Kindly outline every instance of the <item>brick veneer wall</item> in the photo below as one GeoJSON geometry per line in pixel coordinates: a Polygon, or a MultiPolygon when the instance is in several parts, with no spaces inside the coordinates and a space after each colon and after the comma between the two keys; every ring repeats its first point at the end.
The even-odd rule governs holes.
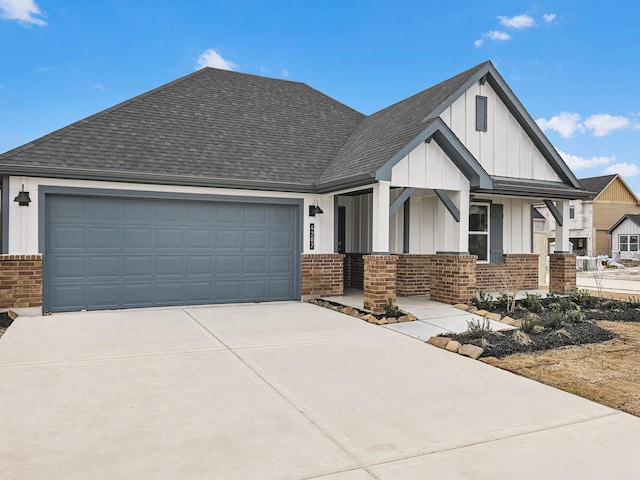
{"type": "Polygon", "coordinates": [[[538,254],[504,254],[504,264],[494,264],[478,263],[476,269],[476,286],[478,290],[489,291],[507,291],[516,287],[520,290],[530,290],[539,288],[538,273],[538,254]]]}
{"type": "Polygon", "coordinates": [[[397,263],[398,257],[394,255],[364,255],[364,308],[376,312],[380,312],[384,311],[384,306],[390,298],[395,305],[396,297],[396,283],[397,263]]]}
{"type": "Polygon", "coordinates": [[[431,281],[430,296],[431,300],[452,304],[459,303],[466,303],[477,293],[476,284],[476,266],[477,256],[473,255],[456,255],[436,254],[431,256],[431,281]]]}
{"type": "Polygon", "coordinates": [[[359,253],[346,253],[344,261],[344,283],[345,287],[351,287],[361,289],[363,289],[364,279],[364,260],[363,258],[365,254],[359,253]]]}
{"type": "Polygon", "coordinates": [[[555,253],[550,255],[550,274],[549,291],[563,295],[567,294],[576,288],[576,254],[560,253],[555,253]]]}
{"type": "Polygon", "coordinates": [[[426,295],[430,293],[431,277],[431,264],[433,255],[421,254],[398,254],[397,271],[397,295],[426,295]]]}
{"type": "Polygon", "coordinates": [[[0,308],[23,307],[42,306],[42,255],[38,254],[30,255],[5,255],[0,255],[0,308]]]}
{"type": "Polygon", "coordinates": [[[302,276],[302,284],[301,291],[303,296],[334,295],[343,295],[344,291],[344,281],[343,270],[344,254],[302,254],[301,258],[302,276]]]}

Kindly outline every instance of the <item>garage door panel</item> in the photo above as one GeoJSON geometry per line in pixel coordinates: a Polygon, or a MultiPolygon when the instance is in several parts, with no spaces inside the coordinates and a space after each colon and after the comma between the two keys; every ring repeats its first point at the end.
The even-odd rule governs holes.
{"type": "Polygon", "coordinates": [[[259,231],[255,230],[244,231],[243,241],[242,245],[244,249],[250,249],[265,250],[268,248],[267,239],[267,232],[263,230],[259,231]]]}
{"type": "Polygon", "coordinates": [[[109,284],[90,284],[85,286],[86,303],[94,306],[98,308],[108,308],[113,305],[116,305],[120,303],[119,296],[119,285],[109,284]]]}
{"type": "Polygon", "coordinates": [[[298,297],[299,254],[297,238],[300,234],[297,216],[299,207],[288,205],[224,201],[170,200],[148,198],[92,197],[57,195],[45,195],[45,308],[52,311],[254,301],[290,300],[298,297]]]}
{"type": "Polygon", "coordinates": [[[116,227],[87,227],[85,230],[85,248],[89,250],[99,250],[106,249],[119,250],[121,245],[120,236],[120,228],[116,227]]]}
{"type": "Polygon", "coordinates": [[[51,225],[51,230],[48,236],[48,246],[53,251],[69,250],[73,251],[84,250],[84,227],[80,226],[62,225],[51,225]]]}
{"type": "Polygon", "coordinates": [[[125,226],[122,228],[123,248],[126,249],[149,249],[154,246],[153,235],[153,229],[149,228],[131,227],[125,226]]]}
{"type": "Polygon", "coordinates": [[[266,256],[262,255],[245,255],[243,258],[243,274],[255,274],[264,275],[268,273],[267,268],[267,260],[266,256]]]}
{"type": "MultiPolygon", "coordinates": [[[[99,255],[101,256],[91,255],[86,258],[86,276],[89,278],[102,278],[107,277],[118,278],[120,274],[119,268],[120,262],[120,256],[116,255],[99,255]]],[[[82,274],[79,271],[76,276],[82,274]]]]}
{"type": "Polygon", "coordinates": [[[186,268],[185,257],[182,255],[158,255],[155,257],[156,261],[156,270],[155,272],[156,276],[184,276],[186,273],[186,268]]]}
{"type": "Polygon", "coordinates": [[[126,307],[150,306],[152,304],[153,286],[151,282],[129,283],[125,283],[122,287],[122,305],[126,307]]]}
{"type": "Polygon", "coordinates": [[[171,224],[182,224],[186,223],[187,213],[187,206],[185,202],[165,201],[158,201],[156,207],[156,220],[158,224],[168,223],[171,224]]]}
{"type": "Polygon", "coordinates": [[[146,276],[144,277],[153,277],[153,255],[124,255],[122,263],[123,278],[146,276]]]}
{"type": "Polygon", "coordinates": [[[240,230],[232,229],[234,230],[224,229],[222,230],[216,230],[216,238],[215,245],[216,251],[227,250],[235,250],[237,251],[241,249],[242,232],[240,230]]]}
{"type": "Polygon", "coordinates": [[[269,260],[269,274],[276,274],[293,275],[293,260],[290,256],[284,255],[270,255],[269,260]]]}
{"type": "Polygon", "coordinates": [[[123,219],[123,223],[145,223],[150,224],[154,222],[155,216],[155,204],[145,200],[133,200],[127,202],[126,208],[122,209],[123,219]]]}
{"type": "Polygon", "coordinates": [[[53,279],[77,278],[84,275],[84,256],[76,256],[66,255],[57,257],[51,262],[51,270],[50,274],[53,279]]]}
{"type": "Polygon", "coordinates": [[[158,228],[156,231],[156,249],[174,249],[181,250],[185,248],[185,232],[183,228],[158,228]]]}
{"type": "Polygon", "coordinates": [[[215,262],[215,275],[240,275],[242,266],[242,257],[239,255],[217,255],[215,262]]]}
{"type": "Polygon", "coordinates": [[[294,248],[294,242],[293,233],[289,231],[270,231],[270,250],[284,250],[289,251],[294,248]]]}
{"type": "Polygon", "coordinates": [[[189,255],[187,258],[187,275],[191,276],[194,275],[213,275],[214,273],[213,264],[214,266],[214,259],[213,255],[189,255]]]}
{"type": "Polygon", "coordinates": [[[187,249],[190,251],[201,249],[202,250],[212,250],[214,247],[214,238],[213,233],[210,227],[206,229],[189,229],[186,231],[187,239],[187,249]]]}

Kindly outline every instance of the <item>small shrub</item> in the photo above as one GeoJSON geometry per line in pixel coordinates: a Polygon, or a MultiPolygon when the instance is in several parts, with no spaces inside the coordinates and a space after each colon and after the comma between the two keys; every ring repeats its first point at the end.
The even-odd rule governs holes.
{"type": "Polygon", "coordinates": [[[564,327],[566,323],[564,312],[558,309],[554,309],[545,319],[543,322],[543,326],[550,329],[554,330],[558,330],[564,327]]]}
{"type": "Polygon", "coordinates": [[[565,312],[564,311],[565,321],[567,323],[580,323],[584,321],[584,315],[581,311],[581,310],[579,306],[574,310],[569,310],[565,312]]]}
{"type": "Polygon", "coordinates": [[[506,293],[501,293],[497,299],[495,301],[495,307],[509,311],[511,306],[513,302],[513,298],[510,294],[506,293]]]}
{"type": "Polygon", "coordinates": [[[521,331],[526,334],[539,332],[542,328],[539,317],[532,313],[528,313],[523,319],[522,317],[522,322],[520,328],[521,331]]]}
{"type": "Polygon", "coordinates": [[[531,312],[535,313],[539,313],[542,311],[543,307],[542,299],[541,295],[537,294],[533,294],[525,293],[525,297],[522,301],[522,304],[531,312]]]}
{"type": "Polygon", "coordinates": [[[479,319],[467,321],[468,329],[468,333],[471,338],[483,338],[487,336],[492,333],[489,320],[485,318],[481,320],[479,319]]]}
{"type": "Polygon", "coordinates": [[[386,317],[389,317],[398,318],[404,314],[404,313],[398,306],[394,304],[392,298],[389,298],[386,303],[384,307],[384,313],[386,317]]]}
{"type": "Polygon", "coordinates": [[[494,299],[491,295],[481,290],[476,297],[472,298],[471,301],[472,305],[473,305],[479,309],[486,310],[492,310],[495,304],[494,299]]]}
{"type": "Polygon", "coordinates": [[[576,305],[571,300],[569,297],[557,297],[554,302],[549,305],[550,308],[557,311],[564,312],[575,309],[576,305]]]}
{"type": "Polygon", "coordinates": [[[532,343],[532,341],[528,334],[521,330],[517,330],[513,335],[513,340],[517,343],[523,345],[528,345],[532,343]]]}
{"type": "Polygon", "coordinates": [[[579,306],[589,309],[595,308],[599,302],[599,298],[591,295],[587,290],[577,288],[571,291],[568,298],[574,303],[579,306]]]}

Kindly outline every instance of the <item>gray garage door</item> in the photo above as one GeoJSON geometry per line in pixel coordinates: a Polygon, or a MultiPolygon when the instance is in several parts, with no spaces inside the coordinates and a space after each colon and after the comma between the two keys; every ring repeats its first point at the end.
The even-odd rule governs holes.
{"type": "Polygon", "coordinates": [[[189,304],[289,300],[297,298],[299,261],[297,206],[288,204],[273,204],[74,196],[46,195],[45,233],[44,308],[50,311],[64,311],[189,304]]]}

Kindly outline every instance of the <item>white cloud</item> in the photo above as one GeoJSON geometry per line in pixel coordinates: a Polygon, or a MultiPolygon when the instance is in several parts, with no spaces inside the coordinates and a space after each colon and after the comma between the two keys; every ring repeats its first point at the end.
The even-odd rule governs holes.
{"type": "Polygon", "coordinates": [[[622,116],[614,116],[607,114],[594,114],[585,120],[584,125],[588,128],[593,131],[594,136],[599,137],[606,136],[614,130],[624,128],[629,126],[630,122],[629,118],[622,116]]]}
{"type": "Polygon", "coordinates": [[[106,86],[100,82],[95,82],[89,81],[88,83],[90,87],[101,90],[105,90],[106,88],[106,86]]]}
{"type": "Polygon", "coordinates": [[[582,119],[577,113],[561,112],[560,114],[552,117],[548,120],[541,118],[535,121],[543,131],[551,130],[555,130],[564,138],[568,138],[577,132],[584,132],[584,127],[580,120],[582,119]]]}
{"type": "Polygon", "coordinates": [[[508,33],[500,31],[489,31],[482,34],[481,38],[474,41],[474,45],[476,48],[480,47],[484,43],[485,39],[489,39],[499,41],[505,41],[510,39],[512,37],[508,33]]]}
{"type": "Polygon", "coordinates": [[[236,70],[237,66],[232,62],[223,58],[215,49],[207,49],[199,55],[197,59],[197,63],[196,70],[206,67],[211,67],[226,70],[236,70]]]}
{"type": "Polygon", "coordinates": [[[46,22],[37,16],[42,16],[42,13],[34,0],[0,0],[0,17],[9,20],[15,20],[22,23],[31,24],[42,26],[46,25],[46,22]]]}
{"type": "Polygon", "coordinates": [[[282,76],[286,78],[290,77],[289,76],[289,73],[287,69],[284,69],[282,72],[282,76]]]}
{"type": "Polygon", "coordinates": [[[520,29],[533,27],[535,25],[534,20],[530,15],[522,14],[511,17],[502,16],[498,16],[501,25],[508,28],[520,29]]]}
{"type": "Polygon", "coordinates": [[[554,13],[550,13],[552,14],[543,14],[543,20],[548,23],[550,23],[554,21],[557,17],[558,16],[554,13]]]}
{"type": "Polygon", "coordinates": [[[558,152],[563,159],[571,169],[583,169],[592,168],[598,166],[610,164],[611,162],[615,161],[616,157],[614,156],[596,156],[589,158],[585,158],[578,156],[569,154],[562,151],[558,150],[558,152]]]}
{"type": "Polygon", "coordinates": [[[603,174],[619,174],[626,177],[635,176],[640,174],[640,169],[637,165],[624,162],[622,163],[614,164],[604,169],[603,174]]]}

